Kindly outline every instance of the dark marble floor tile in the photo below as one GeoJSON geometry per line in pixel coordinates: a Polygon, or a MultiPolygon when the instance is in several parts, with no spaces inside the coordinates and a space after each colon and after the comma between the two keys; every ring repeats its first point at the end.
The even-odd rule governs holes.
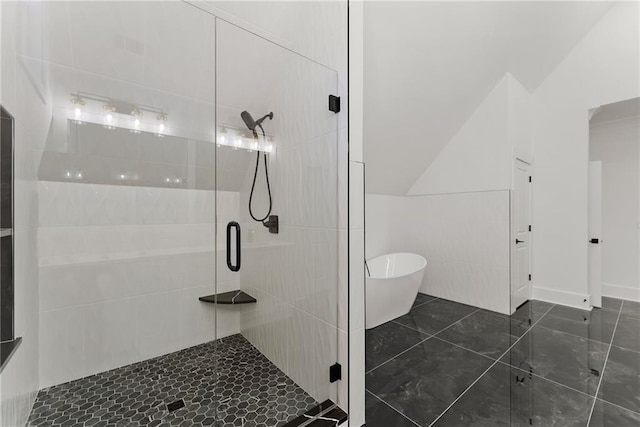
{"type": "Polygon", "coordinates": [[[477,310],[473,307],[441,299],[438,299],[412,309],[409,313],[395,320],[396,322],[428,334],[434,334],[456,322],[477,310]]]}
{"type": "Polygon", "coordinates": [[[413,305],[413,307],[415,307],[436,299],[436,297],[421,293],[418,293],[413,305]]]}
{"type": "Polygon", "coordinates": [[[421,425],[427,425],[432,422],[477,378],[490,366],[492,360],[435,338],[431,338],[366,375],[366,388],[405,415],[421,425]]]}
{"type": "Polygon", "coordinates": [[[609,297],[602,297],[602,308],[610,309],[618,311],[620,310],[622,303],[623,300],[615,298],[609,297]]]}
{"type": "Polygon", "coordinates": [[[599,398],[623,407],[632,411],[640,413],[640,352],[629,350],[612,345],[600,388],[598,396],[599,398]]]}
{"type": "Polygon", "coordinates": [[[514,337],[511,334],[511,319],[507,316],[480,310],[463,319],[437,335],[438,337],[455,344],[493,358],[498,358],[505,352],[514,341],[514,337]]]}
{"type": "Polygon", "coordinates": [[[633,350],[640,352],[640,319],[636,319],[632,317],[620,315],[613,341],[613,345],[633,350]]]}
{"type": "Polygon", "coordinates": [[[594,408],[588,427],[635,427],[640,426],[640,414],[629,411],[601,400],[597,398],[594,408]]]}
{"type": "Polygon", "coordinates": [[[472,426],[476,427],[525,426],[571,426],[582,427],[586,425],[593,398],[586,395],[524,372],[501,363],[494,366],[455,403],[434,425],[438,427],[454,426],[459,427],[472,426]]]}
{"type": "Polygon", "coordinates": [[[640,302],[624,300],[621,311],[621,316],[626,316],[635,318],[640,320],[640,302]]]}
{"type": "Polygon", "coordinates": [[[530,300],[518,308],[511,316],[512,319],[511,324],[512,335],[520,336],[525,332],[534,324],[543,317],[548,310],[554,306],[554,304],[536,300],[530,300]]]}
{"type": "Polygon", "coordinates": [[[612,339],[618,315],[618,311],[607,309],[594,309],[590,311],[581,310],[564,306],[556,305],[549,311],[545,317],[540,320],[539,325],[552,329],[568,333],[582,337],[606,343],[610,343],[612,339]]]}
{"type": "Polygon", "coordinates": [[[367,391],[365,398],[365,403],[366,427],[415,427],[415,424],[367,391]]]}
{"type": "Polygon", "coordinates": [[[367,371],[371,370],[384,362],[394,357],[423,340],[427,339],[429,335],[414,330],[394,322],[388,322],[375,328],[367,330],[365,334],[365,349],[366,358],[365,365],[367,371]]]}
{"type": "Polygon", "coordinates": [[[526,370],[543,377],[591,395],[595,394],[608,348],[606,344],[571,335],[536,325],[500,360],[515,367],[526,370]]]}

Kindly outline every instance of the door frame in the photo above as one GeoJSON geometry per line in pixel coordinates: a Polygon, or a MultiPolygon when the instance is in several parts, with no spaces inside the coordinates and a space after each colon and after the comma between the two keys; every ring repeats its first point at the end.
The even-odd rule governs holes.
{"type": "Polygon", "coordinates": [[[588,195],[587,214],[588,249],[587,258],[587,279],[588,285],[589,303],[591,307],[601,308],[602,304],[602,223],[602,160],[593,161],[589,159],[588,164],[587,195],[588,195]],[[593,218],[592,211],[594,207],[598,209],[597,218],[593,218]],[[595,244],[590,241],[593,237],[599,239],[599,243],[595,244]],[[593,198],[595,188],[599,191],[596,199],[593,198]],[[597,206],[593,206],[595,200],[597,206]],[[597,223],[593,223],[595,219],[597,223]]]}
{"type": "MultiPolygon", "coordinates": [[[[528,166],[530,179],[529,184],[529,219],[531,228],[528,233],[528,256],[529,274],[531,278],[532,276],[533,230],[533,215],[532,211],[533,187],[533,162],[517,156],[513,158],[511,171],[512,175],[512,182],[511,189],[509,193],[509,203],[510,207],[509,220],[509,250],[510,256],[509,263],[510,267],[509,290],[509,304],[512,315],[516,308],[511,305],[514,282],[517,281],[515,265],[516,262],[515,241],[517,234],[515,227],[515,207],[516,201],[514,195],[516,188],[516,178],[515,173],[516,165],[520,162],[528,166]]],[[[527,301],[531,299],[533,294],[532,285],[532,278],[528,282],[527,301]]]]}

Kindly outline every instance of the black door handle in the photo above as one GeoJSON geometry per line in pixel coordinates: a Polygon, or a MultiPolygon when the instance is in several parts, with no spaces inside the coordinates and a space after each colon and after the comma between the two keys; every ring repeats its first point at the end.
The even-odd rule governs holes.
{"type": "Polygon", "coordinates": [[[599,244],[600,242],[601,241],[597,238],[591,238],[589,241],[590,243],[595,244],[599,244]]]}
{"type": "Polygon", "coordinates": [[[241,229],[239,223],[232,221],[227,224],[226,233],[226,249],[227,265],[230,270],[236,272],[240,270],[241,264],[241,229]],[[231,254],[231,228],[236,228],[236,265],[232,265],[231,254]]]}
{"type": "Polygon", "coordinates": [[[522,240],[516,239],[515,242],[516,244],[523,243],[525,242],[522,240]]]}

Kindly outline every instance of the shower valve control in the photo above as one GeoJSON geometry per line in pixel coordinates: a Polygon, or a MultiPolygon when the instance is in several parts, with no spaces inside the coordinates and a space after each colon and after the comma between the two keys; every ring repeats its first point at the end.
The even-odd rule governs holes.
{"type": "Polygon", "coordinates": [[[269,219],[268,220],[263,222],[263,225],[268,228],[270,233],[274,234],[278,234],[279,232],[279,217],[276,215],[269,215],[269,219]]]}

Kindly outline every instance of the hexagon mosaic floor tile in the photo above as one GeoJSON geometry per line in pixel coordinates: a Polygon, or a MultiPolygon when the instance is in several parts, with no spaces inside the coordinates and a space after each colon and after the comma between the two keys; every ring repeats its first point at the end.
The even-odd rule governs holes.
{"type": "Polygon", "coordinates": [[[38,395],[28,422],[30,427],[51,426],[91,426],[95,427],[156,426],[243,426],[280,426],[318,403],[272,363],[241,335],[237,334],[229,337],[70,382],[41,390],[38,395]],[[169,411],[167,405],[175,402],[178,409],[169,411]]]}

